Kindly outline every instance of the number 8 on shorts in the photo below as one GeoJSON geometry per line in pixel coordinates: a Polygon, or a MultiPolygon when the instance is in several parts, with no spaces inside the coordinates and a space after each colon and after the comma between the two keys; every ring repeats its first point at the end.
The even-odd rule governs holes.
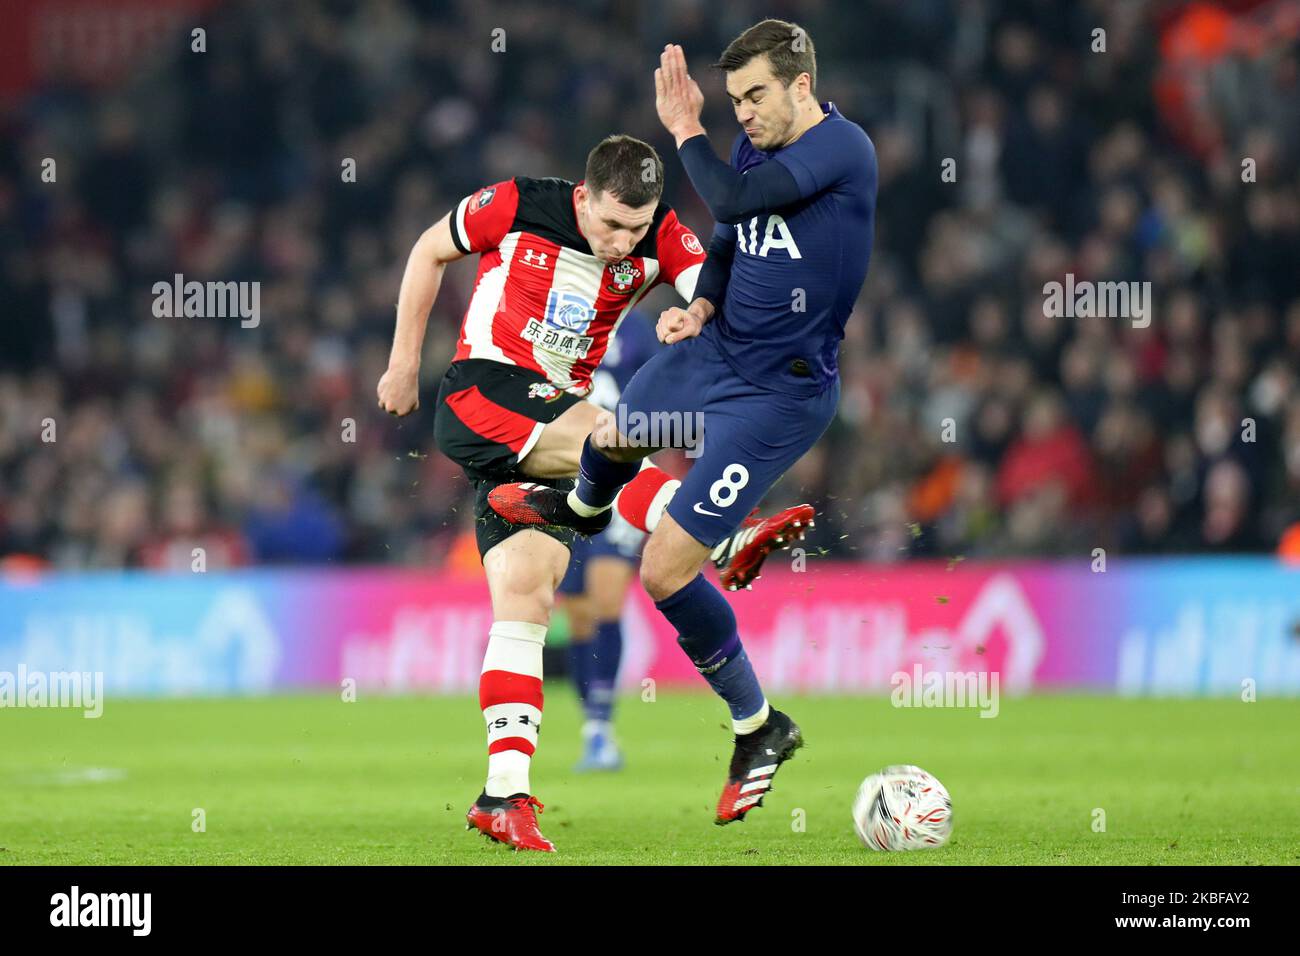
{"type": "Polygon", "coordinates": [[[722,477],[710,486],[710,499],[717,506],[725,508],[733,504],[738,496],[739,491],[749,483],[749,471],[743,464],[733,462],[724,469],[722,477]]]}

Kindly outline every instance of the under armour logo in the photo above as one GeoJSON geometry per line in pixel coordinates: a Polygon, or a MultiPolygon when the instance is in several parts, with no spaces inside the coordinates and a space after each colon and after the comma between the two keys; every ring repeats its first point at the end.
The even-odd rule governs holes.
{"type": "Polygon", "coordinates": [[[546,268],[547,253],[543,252],[539,253],[528,247],[522,260],[525,264],[539,268],[546,268]]]}

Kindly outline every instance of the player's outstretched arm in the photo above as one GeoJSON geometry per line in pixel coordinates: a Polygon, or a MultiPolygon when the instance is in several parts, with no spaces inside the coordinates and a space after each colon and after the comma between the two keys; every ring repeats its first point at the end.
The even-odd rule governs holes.
{"type": "Polygon", "coordinates": [[[439,292],[446,264],[464,256],[452,240],[450,213],[422,234],[412,248],[402,279],[397,308],[397,320],[388,368],[380,380],[377,390],[379,406],[393,415],[403,416],[418,408],[418,383],[420,363],[428,316],[439,292]]]}
{"type": "Polygon", "coordinates": [[[668,45],[661,55],[661,67],[655,71],[656,105],[660,121],[675,138],[679,155],[695,189],[719,223],[734,224],[758,215],[785,207],[804,197],[794,175],[778,162],[763,163],[743,174],[715,155],[700,120],[704,99],[698,85],[687,73],[684,55],[680,46],[668,45]]]}

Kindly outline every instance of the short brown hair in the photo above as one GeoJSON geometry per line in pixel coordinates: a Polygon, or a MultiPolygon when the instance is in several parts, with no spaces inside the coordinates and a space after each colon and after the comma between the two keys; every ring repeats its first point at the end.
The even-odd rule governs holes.
{"type": "Polygon", "coordinates": [[[654,148],[648,144],[631,136],[618,134],[609,136],[592,149],[587,158],[585,177],[586,186],[594,193],[608,193],[619,202],[632,207],[638,207],[659,199],[663,191],[664,171],[663,162],[654,148]]]}
{"type": "Polygon", "coordinates": [[[743,67],[755,57],[767,55],[774,76],[787,87],[803,72],[809,73],[811,89],[816,88],[816,62],[813,41],[804,29],[793,23],[777,19],[766,19],[748,28],[730,43],[713,66],[726,72],[732,72],[743,67]]]}

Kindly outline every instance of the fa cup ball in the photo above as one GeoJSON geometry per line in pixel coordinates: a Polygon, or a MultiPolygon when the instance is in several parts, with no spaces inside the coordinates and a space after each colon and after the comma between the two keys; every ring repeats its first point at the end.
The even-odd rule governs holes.
{"type": "Polygon", "coordinates": [[[899,765],[885,768],[867,778],[861,785],[854,800],[852,815],[857,838],[869,849],[884,851],[916,850],[941,846],[949,839],[952,829],[952,807],[948,792],[936,778],[917,766],[899,765]]]}

